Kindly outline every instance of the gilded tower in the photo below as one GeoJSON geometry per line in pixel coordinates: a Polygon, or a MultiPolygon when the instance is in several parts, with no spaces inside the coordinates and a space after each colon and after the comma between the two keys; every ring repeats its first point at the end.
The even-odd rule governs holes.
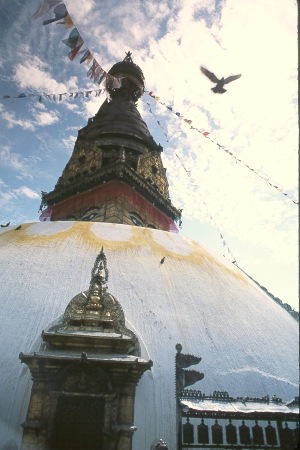
{"type": "Polygon", "coordinates": [[[175,222],[180,219],[180,212],[172,205],[169,195],[169,187],[165,169],[161,160],[162,146],[156,143],[150,133],[137,108],[137,102],[145,90],[143,71],[132,60],[130,51],[124,60],[113,65],[110,70],[106,87],[109,97],[102,105],[96,115],[88,120],[88,124],[79,131],[72,155],[52,192],[43,193],[42,203],[51,213],[51,220],[72,220],[106,222],[141,226],[170,231],[176,231],[175,222]],[[120,86],[115,87],[114,80],[120,80],[120,86]]]}

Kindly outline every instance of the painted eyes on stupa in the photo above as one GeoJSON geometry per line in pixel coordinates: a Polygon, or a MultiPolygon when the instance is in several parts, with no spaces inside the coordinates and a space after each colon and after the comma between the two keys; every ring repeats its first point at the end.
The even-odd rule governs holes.
{"type": "Polygon", "coordinates": [[[83,216],[81,220],[84,221],[91,221],[100,214],[99,213],[98,211],[93,211],[83,216]]]}
{"type": "Polygon", "coordinates": [[[132,222],[135,226],[138,226],[142,227],[144,226],[142,222],[134,215],[130,214],[129,216],[132,222]]]}

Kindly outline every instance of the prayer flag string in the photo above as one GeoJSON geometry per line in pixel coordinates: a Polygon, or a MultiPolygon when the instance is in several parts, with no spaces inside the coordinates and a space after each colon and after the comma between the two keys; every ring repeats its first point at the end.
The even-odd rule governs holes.
{"type": "MultiPolygon", "coordinates": [[[[152,97],[155,101],[164,106],[170,112],[175,115],[189,125],[190,125],[190,129],[195,130],[211,142],[217,146],[219,150],[223,150],[224,151],[233,158],[235,159],[235,161],[245,166],[246,168],[254,173],[263,180],[267,182],[270,186],[274,188],[295,204],[299,205],[299,202],[293,199],[288,193],[283,191],[280,187],[273,183],[267,178],[263,176],[256,170],[251,167],[236,156],[235,156],[233,152],[229,150],[226,146],[214,141],[209,135],[210,133],[204,129],[200,129],[192,125],[192,120],[185,118],[181,113],[177,111],[171,106],[164,103],[160,101],[160,97],[154,95],[152,91],[145,91],[148,95],[152,97]]],[[[151,106],[147,101],[147,105],[149,105],[149,111],[155,116],[151,108],[151,106]]],[[[156,120],[159,126],[162,128],[161,122],[160,124],[158,120],[156,120]]]]}
{"type": "MultiPolygon", "coordinates": [[[[224,237],[215,221],[210,212],[207,204],[202,198],[202,201],[205,206],[207,210],[208,215],[211,221],[217,230],[222,241],[223,249],[226,249],[230,260],[233,263],[237,265],[237,263],[236,259],[230,249],[229,246],[225,240],[224,237]]],[[[193,187],[198,190],[198,186],[195,185],[190,177],[190,171],[187,170],[182,160],[179,155],[175,152],[175,155],[178,159],[179,160],[182,167],[188,176],[193,187]]],[[[223,253],[223,256],[226,257],[225,253],[223,253]]]]}
{"type": "Polygon", "coordinates": [[[73,21],[66,7],[66,5],[59,0],[43,0],[36,12],[32,15],[32,19],[36,20],[48,12],[53,8],[54,17],[51,18],[42,22],[43,26],[56,22],[57,25],[63,25],[67,29],[72,28],[67,38],[62,40],[65,45],[69,47],[68,57],[72,62],[78,55],[83,54],[79,61],[80,65],[84,62],[88,65],[90,65],[86,75],[96,83],[100,85],[102,82],[109,83],[116,89],[120,88],[122,84],[120,79],[122,78],[114,77],[105,71],[97,61],[92,53],[88,48],[81,50],[84,44],[85,43],[73,21]]]}
{"type": "MultiPolygon", "coordinates": [[[[87,72],[87,76],[97,84],[101,84],[103,81],[111,83],[116,90],[122,86],[121,78],[116,78],[107,73],[99,64],[90,50],[88,49],[81,50],[84,42],[67,10],[66,5],[59,0],[43,0],[36,11],[32,16],[32,20],[36,20],[48,12],[53,8],[54,17],[43,21],[43,25],[47,25],[54,22],[64,25],[66,29],[72,28],[67,39],[61,41],[70,48],[68,57],[72,62],[78,55],[84,53],[80,60],[80,65],[84,62],[89,65],[91,63],[87,72]]],[[[160,97],[155,95],[152,91],[144,91],[157,102],[164,106],[171,112],[189,125],[191,129],[195,130],[214,144],[217,145],[218,149],[224,151],[238,162],[244,166],[281,193],[295,204],[300,204],[296,201],[286,192],[283,192],[277,185],[273,183],[267,178],[263,176],[256,170],[246,164],[224,145],[214,141],[210,136],[208,131],[202,130],[192,125],[192,120],[186,118],[179,112],[174,110],[173,106],[168,105],[160,101],[160,97]]],[[[160,121],[156,120],[159,126],[163,129],[160,121]]],[[[153,114],[150,103],[148,105],[152,114],[153,114]]],[[[1,98],[9,98],[9,96],[5,96],[1,98]]],[[[61,96],[66,94],[57,94],[61,96]]]]}
{"type": "MultiPolygon", "coordinates": [[[[67,93],[36,94],[30,93],[28,94],[22,93],[16,96],[5,95],[0,98],[0,100],[12,100],[24,98],[33,98],[38,97],[38,101],[41,103],[43,99],[62,102],[60,101],[71,99],[75,99],[79,98],[84,99],[89,98],[92,93],[95,93],[95,97],[99,97],[101,93],[105,91],[105,89],[99,89],[95,90],[90,90],[67,93]]],[[[291,197],[288,193],[283,191],[280,187],[270,182],[270,180],[262,175],[238,158],[229,150],[223,145],[217,143],[208,136],[209,132],[196,128],[191,126],[190,128],[197,131],[212,142],[218,146],[218,148],[223,150],[235,159],[235,161],[240,163],[246,167],[255,174],[263,180],[267,182],[270,186],[276,189],[295,204],[300,204],[291,197]]],[[[150,113],[154,116],[156,122],[162,130],[165,136],[168,143],[170,142],[167,134],[161,122],[157,118],[157,117],[153,111],[149,102],[146,102],[150,113]]],[[[172,112],[178,117],[183,119],[183,120],[190,125],[192,121],[183,118],[183,116],[178,112],[173,112],[172,106],[166,106],[166,104],[159,102],[161,104],[167,107],[168,110],[172,112]]]]}
{"type": "Polygon", "coordinates": [[[47,93],[40,94],[36,94],[30,93],[28,94],[22,93],[16,96],[5,95],[2,97],[0,97],[0,100],[7,100],[11,99],[12,100],[24,98],[38,98],[40,103],[44,99],[55,101],[59,101],[60,102],[64,100],[81,98],[84,99],[89,98],[92,93],[95,93],[95,97],[99,97],[101,93],[105,92],[105,89],[97,89],[95,90],[91,90],[79,91],[67,93],[57,93],[45,94],[47,93]]]}
{"type": "Polygon", "coordinates": [[[155,114],[152,110],[151,107],[151,105],[148,101],[147,104],[149,111],[155,118],[158,125],[159,125],[163,132],[166,138],[166,140],[169,144],[168,136],[166,132],[165,131],[163,126],[159,120],[157,120],[157,116],[155,114]]]}
{"type": "MultiPolygon", "coordinates": [[[[222,241],[223,249],[227,248],[226,249],[229,256],[229,260],[233,263],[237,265],[237,262],[231,251],[220,230],[209,210],[208,206],[204,200],[202,198],[202,201],[205,206],[207,210],[208,215],[212,223],[217,230],[222,241]]],[[[193,187],[197,190],[198,190],[198,186],[196,186],[191,178],[191,173],[185,166],[182,160],[179,155],[175,152],[175,155],[178,159],[179,160],[182,167],[186,173],[193,187]]],[[[157,117],[151,108],[151,105],[148,101],[147,104],[149,110],[152,114],[156,120],[156,123],[159,125],[163,132],[165,136],[168,143],[169,143],[168,136],[163,126],[159,120],[157,120],[157,117]]],[[[223,253],[223,256],[226,257],[225,253],[223,253]]],[[[180,222],[180,226],[181,228],[181,224],[180,222]]]]}

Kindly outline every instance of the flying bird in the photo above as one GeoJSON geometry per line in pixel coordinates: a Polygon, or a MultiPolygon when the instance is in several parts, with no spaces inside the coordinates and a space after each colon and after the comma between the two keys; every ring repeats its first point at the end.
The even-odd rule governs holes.
{"type": "Polygon", "coordinates": [[[205,68],[201,66],[200,69],[202,73],[206,76],[214,83],[216,83],[216,86],[210,89],[215,93],[219,93],[221,94],[227,92],[224,88],[224,84],[227,84],[241,77],[241,74],[237,75],[230,76],[224,79],[224,76],[220,79],[217,78],[216,75],[205,68]]]}
{"type": "Polygon", "coordinates": [[[9,222],[5,224],[1,224],[1,227],[8,227],[10,224],[10,222],[9,222]]]}

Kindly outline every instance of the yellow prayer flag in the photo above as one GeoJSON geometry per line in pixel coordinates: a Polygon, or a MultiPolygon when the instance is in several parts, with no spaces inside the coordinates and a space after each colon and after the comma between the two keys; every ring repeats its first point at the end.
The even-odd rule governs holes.
{"type": "Polygon", "coordinates": [[[93,54],[91,54],[87,57],[86,62],[86,64],[88,64],[92,61],[94,57],[93,54]]]}
{"type": "Polygon", "coordinates": [[[69,14],[68,13],[64,19],[64,24],[66,29],[70,28],[74,26],[74,24],[69,14]]]}

